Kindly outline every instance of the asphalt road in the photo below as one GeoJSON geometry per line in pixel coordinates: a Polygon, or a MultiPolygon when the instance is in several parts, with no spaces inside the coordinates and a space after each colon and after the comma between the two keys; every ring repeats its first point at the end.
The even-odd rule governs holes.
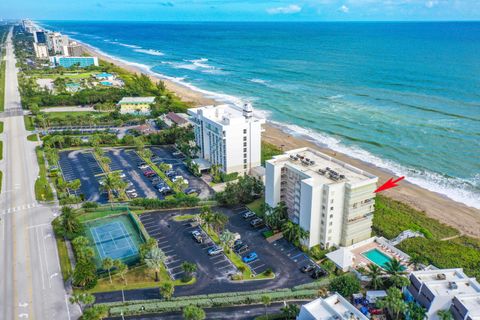
{"type": "Polygon", "coordinates": [[[4,143],[4,160],[0,162],[0,167],[3,172],[3,183],[0,198],[0,319],[76,319],[79,314],[78,308],[68,304],[57,253],[56,244],[50,223],[58,209],[54,206],[41,205],[35,200],[34,183],[39,171],[34,150],[37,143],[27,141],[28,132],[25,130],[21,108],[20,98],[18,90],[16,62],[11,41],[12,34],[10,30],[6,47],[6,69],[5,112],[0,121],[4,122],[5,132],[0,136],[4,143]]]}

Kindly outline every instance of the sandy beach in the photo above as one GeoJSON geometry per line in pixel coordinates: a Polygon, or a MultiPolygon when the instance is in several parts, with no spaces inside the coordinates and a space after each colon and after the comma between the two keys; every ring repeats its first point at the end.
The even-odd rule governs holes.
{"type": "MultiPolygon", "coordinates": [[[[452,200],[442,195],[425,189],[410,183],[404,180],[398,187],[383,192],[385,195],[410,205],[415,208],[424,212],[429,216],[458,229],[461,233],[478,238],[480,238],[480,210],[473,208],[452,200]]],[[[266,141],[281,147],[286,150],[308,146],[319,150],[323,152],[378,176],[380,185],[392,177],[392,174],[375,166],[319,146],[306,138],[293,136],[284,132],[278,127],[268,123],[265,127],[265,131],[262,138],[266,141]]],[[[184,101],[194,106],[210,104],[219,104],[221,103],[205,96],[201,93],[167,79],[160,78],[150,75],[151,79],[155,81],[163,81],[168,89],[173,92],[184,101]]],[[[97,56],[101,59],[115,64],[128,70],[135,73],[145,73],[141,69],[123,62],[104,55],[89,47],[84,44],[84,48],[86,52],[92,55],[97,56]]]]}

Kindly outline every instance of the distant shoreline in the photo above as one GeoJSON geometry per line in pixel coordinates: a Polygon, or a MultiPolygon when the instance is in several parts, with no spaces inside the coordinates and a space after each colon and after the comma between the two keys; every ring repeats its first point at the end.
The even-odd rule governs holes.
{"type": "MultiPolygon", "coordinates": [[[[458,229],[462,233],[473,237],[480,238],[480,210],[465,205],[450,199],[443,195],[428,190],[403,180],[399,187],[384,192],[383,194],[394,199],[409,205],[418,210],[423,211],[429,216],[458,229]]],[[[267,123],[262,138],[265,141],[287,150],[308,146],[369,172],[379,177],[379,186],[394,175],[386,170],[318,145],[312,140],[300,135],[291,135],[283,131],[281,127],[272,123],[267,123]]],[[[137,74],[145,73],[155,82],[160,81],[164,82],[167,89],[173,92],[180,98],[194,107],[211,104],[216,105],[224,103],[169,79],[153,75],[142,68],[114,58],[105,54],[85,43],[78,41],[87,53],[137,74]]]]}

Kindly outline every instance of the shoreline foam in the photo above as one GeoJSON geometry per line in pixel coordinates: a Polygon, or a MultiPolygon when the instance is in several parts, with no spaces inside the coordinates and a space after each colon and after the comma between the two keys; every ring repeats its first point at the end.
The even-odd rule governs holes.
{"type": "MultiPolygon", "coordinates": [[[[463,233],[480,238],[480,209],[458,202],[462,195],[450,197],[444,193],[440,193],[434,190],[428,190],[428,180],[414,177],[407,177],[405,184],[384,193],[390,197],[408,204],[419,210],[425,211],[428,215],[457,228],[463,233]]],[[[348,156],[342,152],[348,152],[347,148],[332,150],[332,144],[324,143],[314,137],[305,129],[285,124],[268,121],[263,139],[278,146],[284,146],[285,150],[305,146],[313,147],[347,162],[370,171],[375,170],[374,174],[380,177],[380,183],[384,182],[393,175],[403,173],[397,168],[402,165],[388,166],[377,166],[359,157],[348,156]]],[[[241,105],[243,101],[239,98],[227,94],[217,93],[199,88],[180,79],[161,74],[151,70],[149,66],[128,61],[108,54],[95,47],[80,41],[76,40],[91,54],[135,73],[145,73],[155,81],[163,81],[168,89],[193,106],[209,104],[216,104],[228,102],[237,105],[241,105]]],[[[379,158],[375,156],[370,154],[371,157],[379,158]]],[[[431,189],[438,186],[430,187],[431,189]]],[[[409,168],[401,168],[405,170],[409,168]]]]}

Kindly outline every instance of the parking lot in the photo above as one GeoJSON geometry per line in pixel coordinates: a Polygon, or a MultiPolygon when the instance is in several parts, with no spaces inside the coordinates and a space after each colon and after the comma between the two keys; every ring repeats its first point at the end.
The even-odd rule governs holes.
{"type": "Polygon", "coordinates": [[[108,202],[108,198],[106,194],[103,194],[99,191],[100,187],[97,176],[104,173],[91,152],[87,151],[66,151],[59,154],[59,164],[63,174],[65,181],[69,182],[78,179],[81,181],[81,187],[77,194],[84,194],[86,201],[94,201],[102,203],[108,202]]]}
{"type": "MultiPolygon", "coordinates": [[[[59,165],[67,182],[77,179],[81,179],[82,187],[76,194],[83,194],[86,201],[95,201],[101,203],[107,203],[108,199],[107,195],[101,192],[98,180],[103,172],[102,169],[91,152],[86,150],[80,150],[76,151],[66,151],[60,153],[59,165]]],[[[155,188],[159,183],[163,183],[162,179],[152,181],[144,175],[143,170],[138,167],[138,164],[143,161],[133,149],[121,148],[113,148],[109,149],[105,149],[105,155],[112,161],[109,165],[111,170],[121,172],[123,180],[129,183],[127,190],[127,195],[131,198],[157,198],[162,199],[166,196],[155,188]]],[[[153,155],[156,156],[156,164],[163,162],[172,165],[174,175],[183,177],[188,183],[189,187],[197,190],[201,198],[209,198],[214,195],[214,191],[201,179],[192,175],[183,163],[181,156],[173,156],[176,150],[173,146],[151,147],[153,155]]]]}
{"type": "MultiPolygon", "coordinates": [[[[158,241],[158,245],[167,256],[167,260],[166,265],[171,276],[175,279],[181,279],[183,273],[181,265],[185,261],[194,262],[197,266],[197,283],[207,283],[213,280],[220,281],[227,280],[229,274],[234,273],[236,269],[226,256],[222,253],[211,257],[207,252],[214,244],[208,237],[204,243],[197,243],[193,238],[191,232],[199,227],[191,226],[190,222],[172,220],[177,211],[168,211],[170,212],[152,213],[146,213],[139,216],[147,232],[158,241]]],[[[195,210],[184,210],[180,213],[185,214],[197,211],[195,210]]]]}
{"type": "Polygon", "coordinates": [[[131,149],[110,149],[105,154],[111,159],[110,168],[113,171],[120,171],[126,176],[122,179],[131,183],[130,188],[133,188],[139,197],[144,198],[164,198],[154,187],[149,179],[143,175],[142,171],[137,167],[137,163],[142,162],[141,158],[137,155],[135,151],[131,149]]]}
{"type": "Polygon", "coordinates": [[[172,169],[176,171],[180,175],[187,179],[189,183],[189,188],[193,188],[199,190],[200,192],[198,196],[203,199],[210,198],[214,196],[214,192],[212,188],[200,178],[193,175],[190,172],[183,162],[183,157],[179,156],[175,156],[176,149],[172,146],[163,146],[159,147],[152,147],[151,152],[162,160],[156,162],[162,162],[167,163],[172,165],[172,169]]]}
{"type": "Polygon", "coordinates": [[[242,213],[248,209],[241,207],[232,210],[217,208],[229,216],[229,222],[227,227],[230,231],[239,233],[248,245],[250,249],[245,255],[252,251],[257,252],[258,259],[248,265],[254,273],[261,273],[270,267],[278,277],[288,277],[300,283],[304,283],[312,280],[309,274],[301,272],[300,268],[308,264],[314,263],[303,252],[285,239],[281,239],[271,243],[267,242],[262,233],[267,228],[253,228],[250,223],[254,217],[247,219],[243,218],[242,213]]]}

